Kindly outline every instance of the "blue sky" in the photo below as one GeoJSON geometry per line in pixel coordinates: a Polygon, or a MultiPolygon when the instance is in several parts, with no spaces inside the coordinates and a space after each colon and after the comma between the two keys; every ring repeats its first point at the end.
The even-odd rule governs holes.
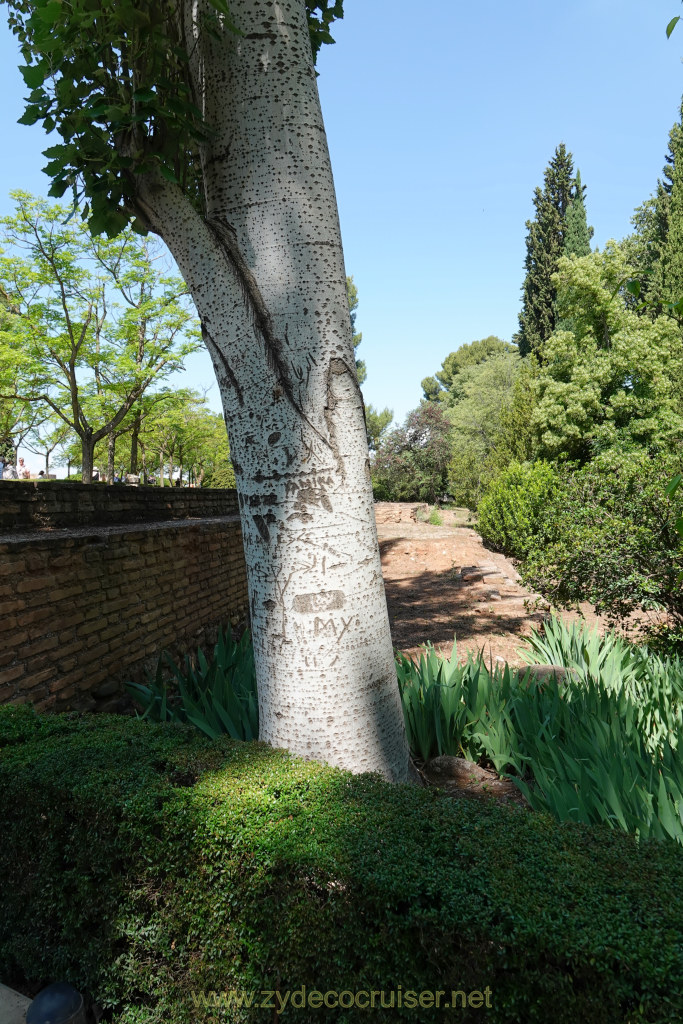
{"type": "MultiPolygon", "coordinates": [[[[650,195],[663,168],[669,129],[678,116],[683,85],[683,21],[667,41],[665,25],[683,9],[677,0],[571,0],[560,5],[549,0],[491,0],[485,5],[457,2],[419,6],[407,0],[345,0],[345,20],[332,26],[337,45],[324,48],[319,59],[319,86],[335,176],[347,268],[360,292],[356,327],[364,333],[359,353],[368,366],[364,398],[376,407],[391,407],[398,422],[420,402],[420,380],[438,370],[445,356],[459,345],[494,333],[509,340],[517,328],[525,249],[525,222],[532,214],[532,192],[559,142],[566,143],[587,187],[586,206],[596,246],[629,233],[632,210],[650,195]]],[[[0,27],[0,135],[4,152],[0,168],[0,213],[10,212],[9,190],[18,187],[44,195],[49,184],[40,171],[45,138],[39,126],[29,128],[15,124],[22,111],[23,82],[17,70],[17,43],[2,20],[0,27]]],[[[179,384],[204,388],[214,376],[207,356],[195,356],[179,384]]],[[[209,395],[218,409],[215,385],[209,395]]]]}

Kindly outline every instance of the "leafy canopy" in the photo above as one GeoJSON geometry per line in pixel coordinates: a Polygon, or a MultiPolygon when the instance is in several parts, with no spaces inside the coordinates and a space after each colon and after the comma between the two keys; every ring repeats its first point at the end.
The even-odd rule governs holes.
{"type": "MultiPolygon", "coordinates": [[[[112,238],[129,223],[142,232],[146,225],[135,216],[135,176],[154,173],[178,183],[199,210],[202,204],[200,148],[213,129],[203,121],[190,72],[190,47],[198,41],[186,39],[186,0],[69,0],[0,0],[7,4],[9,25],[20,40],[25,65],[20,68],[29,93],[21,122],[28,125],[41,121],[47,132],[57,131],[62,140],[44,152],[49,159],[44,171],[53,179],[49,194],[60,199],[70,188],[75,205],[84,198],[83,214],[95,235],[105,232],[112,238]]],[[[343,0],[305,0],[314,57],[323,44],[332,42],[330,23],[343,16],[343,0]]],[[[200,6],[199,31],[218,38],[227,33],[237,33],[226,0],[207,0],[200,6]]]]}

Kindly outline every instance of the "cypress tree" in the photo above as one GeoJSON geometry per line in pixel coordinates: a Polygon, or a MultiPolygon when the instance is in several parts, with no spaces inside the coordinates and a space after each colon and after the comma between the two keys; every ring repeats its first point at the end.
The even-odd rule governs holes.
{"type": "Polygon", "coordinates": [[[586,187],[582,184],[579,170],[577,170],[574,188],[574,195],[567,210],[564,240],[564,256],[583,256],[591,254],[590,241],[592,235],[592,230],[587,223],[585,204],[585,193],[586,187]]]}
{"type": "Polygon", "coordinates": [[[535,188],[533,200],[536,218],[526,222],[527,230],[525,268],[526,275],[522,290],[523,304],[519,319],[519,330],[515,338],[521,356],[537,352],[556,326],[555,293],[551,278],[557,269],[559,259],[564,250],[567,211],[574,195],[573,159],[562,142],[558,147],[544,174],[544,188],[535,188]]]}
{"type": "Polygon", "coordinates": [[[680,118],[672,127],[669,137],[669,150],[663,172],[665,180],[659,182],[656,198],[657,222],[660,233],[658,254],[652,273],[651,297],[661,306],[668,303],[677,303],[683,299],[683,104],[680,118]]]}

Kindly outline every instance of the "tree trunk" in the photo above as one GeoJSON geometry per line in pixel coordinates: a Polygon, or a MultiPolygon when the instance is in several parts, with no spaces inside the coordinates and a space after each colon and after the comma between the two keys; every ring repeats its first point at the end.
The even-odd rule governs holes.
{"type": "Polygon", "coordinates": [[[171,249],[194,298],[221,389],[240,504],[259,697],[261,739],[299,754],[359,771],[377,771],[398,782],[407,778],[408,758],[378,547],[362,400],[357,381],[337,209],[312,60],[303,0],[230,0],[231,15],[245,36],[228,34],[220,41],[199,33],[192,64],[207,120],[215,132],[203,155],[207,219],[200,218],[174,184],[161,179],[141,183],[140,208],[171,249]]]}
{"type": "Polygon", "coordinates": [[[138,474],[138,443],[141,426],[141,412],[138,410],[135,415],[131,436],[130,473],[136,475],[138,474]]]}
{"type": "Polygon", "coordinates": [[[107,481],[110,485],[114,483],[115,467],[115,457],[116,437],[114,432],[112,429],[109,433],[107,446],[108,452],[108,458],[107,481]]]}
{"type": "Polygon", "coordinates": [[[82,483],[91,483],[92,479],[94,458],[94,444],[89,436],[81,436],[82,464],[82,483]]]}

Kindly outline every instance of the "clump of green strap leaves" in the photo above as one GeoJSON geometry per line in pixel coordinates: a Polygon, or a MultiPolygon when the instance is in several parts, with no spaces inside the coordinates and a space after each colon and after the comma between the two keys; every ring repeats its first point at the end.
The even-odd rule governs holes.
{"type": "MultiPolygon", "coordinates": [[[[613,633],[601,638],[597,632],[553,618],[528,638],[520,653],[528,664],[563,666],[571,671],[561,686],[531,677],[524,669],[487,665],[482,656],[458,665],[456,644],[450,658],[442,658],[428,644],[417,661],[397,653],[396,668],[409,745],[414,756],[424,761],[444,753],[487,765],[513,780],[534,810],[550,813],[558,820],[595,824],[604,823],[643,838],[672,838],[683,844],[683,769],[678,741],[683,724],[683,659],[657,657],[645,647],[633,647],[613,633]]],[[[146,684],[128,684],[127,689],[144,710],[141,716],[152,721],[191,724],[213,740],[226,733],[235,740],[252,740],[258,737],[258,706],[252,647],[248,630],[236,642],[229,632],[220,634],[210,661],[201,650],[181,668],[166,654],[146,684]]]]}
{"type": "MultiPolygon", "coordinates": [[[[202,200],[199,148],[210,137],[211,126],[204,123],[192,85],[188,54],[194,41],[186,39],[182,0],[27,0],[1,0],[7,4],[9,25],[20,41],[25,65],[19,69],[30,92],[20,123],[29,125],[41,121],[46,132],[58,131],[62,141],[44,151],[49,160],[44,170],[53,179],[49,195],[59,198],[71,189],[75,208],[79,203],[93,233],[116,236],[128,223],[141,232],[146,229],[134,213],[134,177],[153,171],[178,184],[200,211],[202,200]]],[[[335,42],[329,32],[333,21],[343,16],[343,0],[305,0],[314,58],[323,44],[335,42]]],[[[226,32],[238,33],[226,0],[206,0],[200,30],[216,37],[226,32]]]]}
{"type": "Polygon", "coordinates": [[[545,624],[544,633],[533,633],[521,653],[529,664],[561,665],[572,672],[560,687],[551,681],[542,682],[508,666],[486,666],[482,657],[458,666],[455,644],[450,659],[440,658],[429,644],[417,662],[398,654],[397,669],[410,750],[424,760],[443,753],[490,765],[513,780],[534,810],[548,812],[559,820],[608,825],[645,838],[672,838],[683,844],[683,765],[678,744],[683,721],[683,661],[678,657],[661,659],[644,648],[634,648],[612,633],[603,638],[586,627],[554,619],[545,624]]]}
{"type": "Polygon", "coordinates": [[[125,687],[143,709],[142,717],[157,722],[172,722],[192,725],[211,739],[227,733],[232,739],[246,741],[258,739],[258,703],[252,644],[249,631],[245,630],[239,640],[235,640],[229,628],[224,632],[220,631],[210,662],[200,647],[195,658],[186,655],[183,668],[176,664],[167,652],[160,657],[154,675],[148,674],[147,684],[129,683],[125,687]]]}

